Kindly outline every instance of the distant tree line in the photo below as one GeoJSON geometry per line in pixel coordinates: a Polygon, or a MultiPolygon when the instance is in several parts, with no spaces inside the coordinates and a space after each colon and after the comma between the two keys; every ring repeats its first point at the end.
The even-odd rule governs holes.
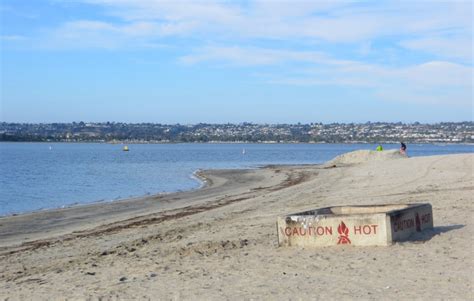
{"type": "Polygon", "coordinates": [[[229,124],[212,124],[202,123],[190,125],[174,124],[170,125],[155,123],[120,123],[114,122],[90,123],[82,122],[37,124],[27,123],[0,123],[0,141],[63,142],[119,142],[123,141],[142,142],[236,142],[290,142],[341,143],[362,142],[371,143],[404,141],[411,142],[422,142],[474,143],[474,125],[473,121],[461,122],[450,122],[431,124],[413,123],[409,124],[401,123],[370,122],[357,124],[353,123],[338,123],[324,124],[320,123],[300,124],[255,124],[251,123],[229,124]]]}

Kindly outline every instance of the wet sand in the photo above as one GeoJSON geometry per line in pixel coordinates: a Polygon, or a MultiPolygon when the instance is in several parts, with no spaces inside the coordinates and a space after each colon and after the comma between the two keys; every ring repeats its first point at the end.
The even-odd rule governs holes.
{"type": "Polygon", "coordinates": [[[202,172],[209,184],[195,191],[39,212],[0,219],[0,297],[14,299],[182,299],[186,300],[259,299],[380,299],[416,298],[420,299],[473,299],[473,209],[472,205],[474,154],[373,161],[354,165],[298,166],[273,166],[256,170],[223,170],[202,172]],[[363,204],[414,203],[429,202],[433,205],[434,229],[421,241],[413,241],[381,247],[278,248],[275,223],[277,216],[326,206],[363,204]]]}
{"type": "Polygon", "coordinates": [[[201,171],[197,175],[204,183],[203,187],[197,190],[122,200],[114,202],[89,204],[60,209],[48,210],[25,214],[0,218],[0,252],[15,247],[22,248],[56,239],[61,235],[70,234],[67,238],[99,231],[107,231],[118,226],[141,223],[146,223],[147,221],[165,217],[169,219],[173,217],[190,214],[230,203],[237,199],[255,197],[264,193],[262,185],[272,189],[280,189],[279,185],[286,185],[287,175],[273,172],[272,168],[258,170],[223,170],[201,171]]]}

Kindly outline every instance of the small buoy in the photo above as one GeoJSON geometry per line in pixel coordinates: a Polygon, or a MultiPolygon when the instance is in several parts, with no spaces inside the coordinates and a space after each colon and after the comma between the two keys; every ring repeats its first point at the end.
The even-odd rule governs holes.
{"type": "Polygon", "coordinates": [[[123,151],[129,151],[129,150],[128,146],[124,146],[123,149],[123,151]]]}

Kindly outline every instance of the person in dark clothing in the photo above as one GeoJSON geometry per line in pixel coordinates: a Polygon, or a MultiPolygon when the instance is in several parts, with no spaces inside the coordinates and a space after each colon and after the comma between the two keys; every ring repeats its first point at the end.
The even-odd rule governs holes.
{"type": "Polygon", "coordinates": [[[401,142],[400,153],[402,154],[406,154],[406,148],[407,148],[405,143],[403,142],[401,142]]]}

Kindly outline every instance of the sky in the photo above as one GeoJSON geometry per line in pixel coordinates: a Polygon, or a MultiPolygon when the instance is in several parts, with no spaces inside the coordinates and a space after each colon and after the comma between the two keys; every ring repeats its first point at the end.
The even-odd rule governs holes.
{"type": "Polygon", "coordinates": [[[1,23],[0,31],[1,67],[0,122],[68,122],[77,121],[100,122],[208,123],[247,122],[261,123],[362,122],[372,121],[411,122],[473,121],[473,1],[182,1],[126,0],[37,0],[33,1],[1,0],[0,5],[1,23]]]}

